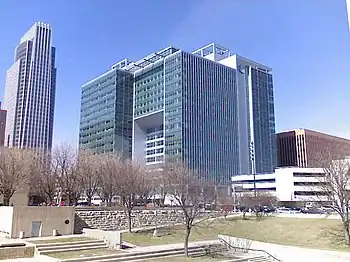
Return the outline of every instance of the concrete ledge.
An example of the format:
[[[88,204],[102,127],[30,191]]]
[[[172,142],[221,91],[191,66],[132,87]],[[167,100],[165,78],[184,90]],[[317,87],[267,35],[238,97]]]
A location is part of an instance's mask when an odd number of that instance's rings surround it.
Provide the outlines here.
[[[108,246],[112,249],[121,249],[122,247],[122,233],[119,231],[107,231],[96,229],[92,229],[84,228],[83,230],[83,234],[84,236],[100,240],[104,240]]]
[[[41,255],[42,254],[46,254],[62,252],[77,251],[89,250],[105,248],[107,249],[107,246],[104,244],[100,245],[99,245],[84,247],[75,247],[60,249],[44,250],[40,250],[37,252]]]
[[[100,244],[105,242],[102,240],[83,240],[85,241],[68,242],[59,242],[53,243],[55,242],[50,243],[36,244],[35,243],[33,244],[37,247],[35,248],[41,248],[54,246],[58,247],[63,246],[73,245],[91,244],[90,243]]]
[[[7,242],[3,243],[0,243],[0,248],[11,247],[21,247],[26,246],[26,244],[21,242]]]
[[[59,245],[58,246],[56,245],[40,247],[37,247],[37,249],[39,252],[43,251],[47,251],[61,249],[71,249],[80,248],[91,247],[93,248],[98,246],[101,247],[107,247],[105,243],[102,241],[98,243],[89,243],[77,244],[73,244]]]
[[[1,247],[0,250],[0,260],[2,259],[6,259],[25,258],[30,258],[34,257],[35,247],[33,246],[23,246],[21,247]]]

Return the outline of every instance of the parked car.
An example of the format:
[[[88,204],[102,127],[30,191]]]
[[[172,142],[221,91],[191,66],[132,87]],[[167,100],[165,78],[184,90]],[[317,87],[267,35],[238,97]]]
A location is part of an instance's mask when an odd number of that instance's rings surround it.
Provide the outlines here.
[[[311,208],[309,209],[303,209],[301,212],[305,214],[326,214],[327,212],[319,208]]]

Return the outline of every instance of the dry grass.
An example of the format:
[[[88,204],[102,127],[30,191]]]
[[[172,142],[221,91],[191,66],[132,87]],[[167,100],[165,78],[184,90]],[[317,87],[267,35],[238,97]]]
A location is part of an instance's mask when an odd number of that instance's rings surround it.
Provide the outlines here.
[[[350,248],[342,243],[342,234],[340,220],[327,219],[287,218],[269,217],[258,221],[253,218],[246,220],[239,218],[217,221],[210,225],[205,225],[195,228],[191,234],[190,241],[209,240],[216,239],[218,234],[223,234],[265,242],[288,245],[324,249],[332,249],[337,250],[350,251]],[[138,245],[143,246],[177,243],[183,242],[185,233],[183,228],[179,227],[175,227],[164,231],[159,238],[153,238],[151,232],[128,234],[123,235],[125,241]]]

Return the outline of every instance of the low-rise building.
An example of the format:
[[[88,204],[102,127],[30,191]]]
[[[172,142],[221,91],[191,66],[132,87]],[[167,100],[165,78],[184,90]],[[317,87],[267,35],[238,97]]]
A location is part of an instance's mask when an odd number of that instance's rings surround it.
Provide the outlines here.
[[[323,183],[322,178],[324,175],[324,170],[321,168],[309,168],[288,167],[284,168],[277,168],[274,173],[266,174],[255,174],[255,190],[260,193],[262,192],[271,194],[277,197],[280,203],[296,206],[303,205],[307,202],[327,202],[326,192],[324,187],[322,185]],[[254,191],[254,175],[238,175],[232,177],[232,185],[234,194],[238,194],[238,195],[251,192],[252,194]]]

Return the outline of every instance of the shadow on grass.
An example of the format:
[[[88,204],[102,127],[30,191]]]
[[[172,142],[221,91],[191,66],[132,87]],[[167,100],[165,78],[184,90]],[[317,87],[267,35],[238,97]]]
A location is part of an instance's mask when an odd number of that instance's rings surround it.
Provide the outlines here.
[[[336,225],[338,226],[324,227],[321,228],[320,237],[322,237],[329,240],[329,241],[334,247],[349,248],[350,251],[350,247],[346,246],[344,240],[344,233],[342,225]]]

